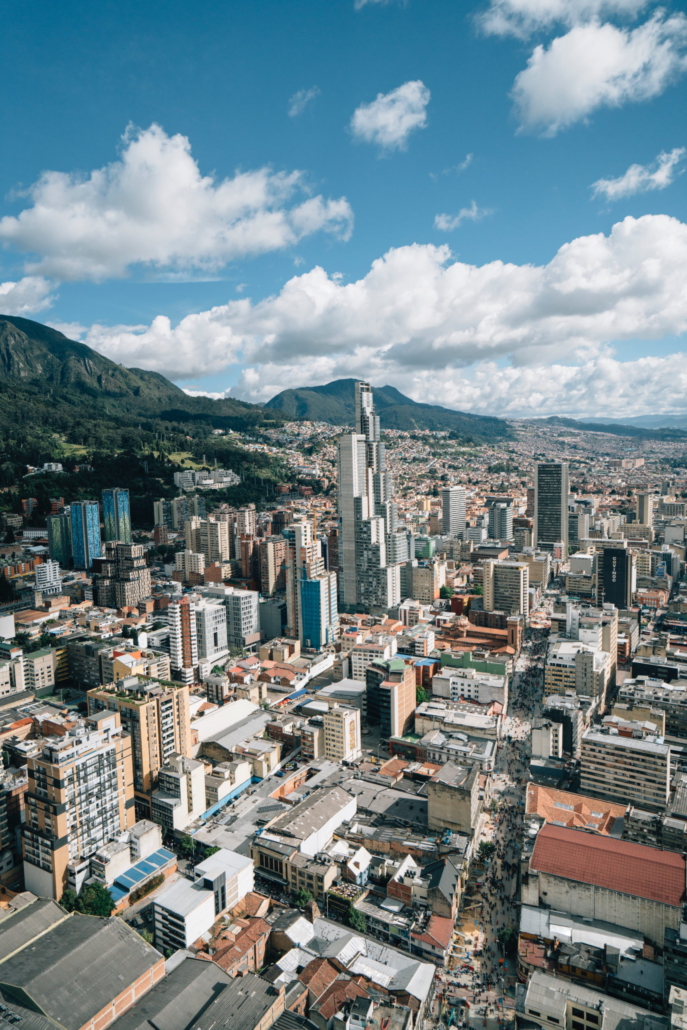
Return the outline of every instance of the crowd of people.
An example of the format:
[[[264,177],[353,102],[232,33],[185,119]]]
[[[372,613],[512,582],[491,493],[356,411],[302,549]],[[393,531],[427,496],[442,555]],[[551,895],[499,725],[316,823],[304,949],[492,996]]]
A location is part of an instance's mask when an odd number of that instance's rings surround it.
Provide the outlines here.
[[[468,1004],[453,1022],[460,1026],[470,1026],[469,1017],[496,1018],[501,1024],[504,1013],[505,989],[514,976],[514,962],[510,945],[518,931],[518,866],[525,808],[525,795],[529,769],[531,721],[541,707],[543,692],[543,658],[546,641],[536,638],[528,641],[521,660],[523,667],[516,670],[512,681],[508,715],[504,719],[492,782],[492,812],[486,828],[493,844],[482,876],[472,883],[466,905],[474,914],[479,936],[473,939],[482,947],[467,951],[462,966],[444,975],[456,998],[461,998]]]

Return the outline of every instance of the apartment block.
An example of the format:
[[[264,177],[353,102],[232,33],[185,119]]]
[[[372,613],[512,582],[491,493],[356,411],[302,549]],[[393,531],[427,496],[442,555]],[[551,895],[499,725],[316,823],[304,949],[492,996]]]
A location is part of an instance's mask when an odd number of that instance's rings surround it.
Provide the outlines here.
[[[389,660],[373,662],[366,670],[367,712],[367,720],[370,725],[379,725],[382,739],[404,736],[412,727],[416,703],[415,673],[413,665],[399,658]]]
[[[671,774],[670,747],[662,742],[662,738],[648,738],[642,739],[588,730],[582,737],[580,793],[584,795],[598,796],[617,803],[632,804],[642,809],[660,812],[664,810],[669,798]]]
[[[508,615],[527,615],[529,610],[529,566],[526,562],[488,561],[483,563],[483,582],[484,610],[489,611],[501,611]]]
[[[131,735],[134,773],[134,789],[140,818],[150,817],[150,796],[157,785],[159,771],[173,753],[191,758],[191,743],[189,693],[188,686],[142,680],[132,676],[115,684],[89,691],[88,696],[89,715],[105,710],[119,713],[123,729]]]
[[[131,737],[123,732],[118,712],[102,711],[93,714],[82,724],[60,737],[48,738],[38,754],[28,758],[29,788],[26,795],[26,822],[22,831],[25,885],[27,889],[40,896],[59,899],[67,885],[67,867],[82,861],[135,822]]]
[[[360,712],[358,708],[345,706],[333,703],[323,717],[324,723],[324,749],[326,758],[336,762],[350,762],[355,761],[361,756],[361,737]]]

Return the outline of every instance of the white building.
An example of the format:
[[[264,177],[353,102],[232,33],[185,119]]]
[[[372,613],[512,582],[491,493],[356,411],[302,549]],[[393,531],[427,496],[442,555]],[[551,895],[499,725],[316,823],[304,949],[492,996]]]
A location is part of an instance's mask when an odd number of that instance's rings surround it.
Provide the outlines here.
[[[195,605],[195,617],[199,659],[211,661],[225,657],[229,652],[227,641],[227,609],[220,599],[204,599]]]
[[[227,645],[230,649],[244,649],[257,645],[260,641],[259,602],[259,595],[257,591],[244,590],[227,586],[206,587],[202,592],[203,596],[211,600],[217,598],[223,603],[226,609]]]
[[[167,764],[160,769],[158,779],[158,789],[153,792],[151,807],[152,818],[167,830],[183,830],[202,815],[206,809],[205,794],[205,765],[201,762],[172,752],[169,758]]]
[[[185,879],[179,879],[155,897],[153,905],[155,946],[163,953],[188,948],[212,927],[215,920],[215,896],[213,891],[206,889],[202,880],[192,883]]]
[[[48,559],[35,567],[35,576],[36,590],[46,595],[57,594],[62,590],[61,570],[58,562]]]
[[[441,493],[442,511],[442,529],[445,536],[455,537],[464,534],[466,529],[466,490],[462,487],[455,486],[442,489]]]
[[[361,756],[361,737],[360,710],[355,707],[344,706],[334,703],[324,714],[324,742],[325,758],[337,762],[354,762]]]
[[[432,696],[448,699],[457,703],[462,698],[484,704],[495,702],[502,704],[505,712],[508,701],[509,676],[505,670],[503,675],[483,673],[471,668],[461,669],[446,667],[443,671],[432,678]]]

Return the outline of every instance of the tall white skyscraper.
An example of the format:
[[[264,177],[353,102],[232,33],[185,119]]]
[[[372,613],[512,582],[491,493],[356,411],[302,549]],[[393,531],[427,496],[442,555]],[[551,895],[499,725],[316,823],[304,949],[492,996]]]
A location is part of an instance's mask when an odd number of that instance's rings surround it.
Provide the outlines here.
[[[466,526],[466,492],[464,488],[457,486],[443,488],[441,492],[442,512],[442,528],[445,536],[458,536],[465,533]]]
[[[340,526],[339,542],[340,600],[343,605],[385,609],[400,602],[400,566],[387,558],[387,554],[394,556],[403,549],[396,546],[396,536],[398,532],[396,506],[392,499],[393,493],[392,476],[386,467],[385,448],[380,439],[379,417],[374,412],[372,389],[368,383],[358,382],[355,387],[355,402],[356,420],[355,432],[341,437],[339,444],[338,494]]]

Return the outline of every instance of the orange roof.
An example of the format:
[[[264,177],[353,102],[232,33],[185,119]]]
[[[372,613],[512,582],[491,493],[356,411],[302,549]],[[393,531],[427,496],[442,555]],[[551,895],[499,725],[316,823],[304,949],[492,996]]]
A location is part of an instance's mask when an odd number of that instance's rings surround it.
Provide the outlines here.
[[[533,870],[676,907],[681,906],[685,893],[685,855],[678,854],[582,831],[545,824],[538,833],[530,865]]]
[[[450,918],[431,915],[426,928],[422,934],[412,933],[413,939],[430,945],[434,947],[439,947],[445,950],[450,946],[453,937],[454,927],[454,922]]]
[[[312,993],[318,1000],[337,978],[340,970],[326,958],[313,959],[297,977]]]
[[[544,818],[547,823],[562,824],[569,828],[582,828],[606,835],[610,834],[617,820],[624,817],[627,806],[590,798],[545,786],[529,783],[527,787],[526,802],[526,814],[536,814]]]

